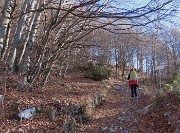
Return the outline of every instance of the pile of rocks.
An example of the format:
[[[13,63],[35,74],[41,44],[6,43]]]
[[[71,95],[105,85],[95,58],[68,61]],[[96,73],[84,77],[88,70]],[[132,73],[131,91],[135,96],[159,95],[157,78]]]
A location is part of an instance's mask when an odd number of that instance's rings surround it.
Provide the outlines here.
[[[103,86],[98,90],[100,91],[93,92],[95,93],[89,96],[88,97],[85,104],[85,113],[88,117],[92,117],[97,108],[100,106],[105,99],[108,93],[109,89],[110,89],[114,86],[113,85],[110,80],[105,80],[101,82],[101,86]]]

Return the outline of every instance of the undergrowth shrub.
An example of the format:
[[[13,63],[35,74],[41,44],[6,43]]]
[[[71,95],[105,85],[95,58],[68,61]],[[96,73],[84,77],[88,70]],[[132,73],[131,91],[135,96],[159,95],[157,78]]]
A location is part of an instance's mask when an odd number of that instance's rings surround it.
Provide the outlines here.
[[[153,104],[158,107],[159,106],[163,105],[162,106],[169,104],[175,106],[180,107],[180,75],[173,75],[172,77],[167,79],[166,82],[166,84],[164,85],[162,93],[156,97],[155,98],[153,101]]]
[[[95,64],[97,65],[92,65],[88,66],[85,72],[86,77],[91,78],[95,80],[101,80],[106,79],[110,77],[112,72],[112,68],[106,65],[102,64]]]
[[[167,92],[175,94],[180,96],[180,75],[175,75],[177,76],[172,77],[171,83],[165,84],[165,89]]]

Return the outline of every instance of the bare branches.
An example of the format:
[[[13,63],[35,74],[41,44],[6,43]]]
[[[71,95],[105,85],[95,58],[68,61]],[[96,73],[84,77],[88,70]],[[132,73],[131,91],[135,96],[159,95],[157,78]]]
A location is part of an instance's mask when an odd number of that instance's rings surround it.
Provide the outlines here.
[[[40,0],[39,8],[26,8],[26,10],[19,11],[21,10],[16,9],[14,14],[9,17],[12,19],[8,20],[16,24],[13,28],[11,32],[6,37],[12,38],[12,34],[16,36],[13,38],[18,38],[18,41],[16,41],[17,47],[14,53],[13,59],[19,60],[19,65],[23,65],[23,62],[27,72],[25,74],[27,82],[33,84],[38,80],[36,79],[41,79],[42,75],[47,75],[43,79],[47,80],[49,74],[51,69],[58,59],[66,57],[60,55],[64,54],[64,51],[68,51],[67,55],[73,54],[74,51],[78,49],[87,47],[86,51],[88,56],[88,49],[91,49],[91,47],[95,47],[99,49],[103,44],[107,44],[108,40],[104,39],[102,35],[99,34],[96,35],[101,37],[101,43],[99,43],[96,36],[89,40],[88,37],[90,37],[92,32],[101,30],[102,34],[106,31],[108,31],[111,38],[113,38],[114,33],[121,34],[122,38],[120,39],[123,44],[119,46],[123,54],[118,58],[125,61],[120,63],[123,68],[126,64],[127,60],[132,60],[131,48],[128,45],[130,43],[134,44],[135,39],[129,39],[126,35],[130,34],[134,38],[139,34],[145,32],[142,30],[134,29],[139,26],[141,27],[153,24],[156,26],[156,21],[162,19],[167,16],[174,12],[174,8],[173,4],[174,0],[168,0],[157,3],[153,0],[146,4],[146,5],[130,9],[121,5],[112,1],[88,0],[78,0],[74,2],[66,2],[63,0],[45,0],[47,1]],[[38,1],[34,0],[28,1],[26,0],[25,3],[29,3],[31,7],[33,2],[37,4]],[[8,50],[12,48],[13,44],[9,43],[7,50],[5,54],[8,54]],[[111,52],[105,49],[103,51],[99,50],[100,52],[111,53]],[[19,28],[17,27],[21,27],[17,35],[15,31]],[[17,23],[16,20],[22,20],[22,23]],[[127,44],[127,50],[121,47],[126,47],[125,44]],[[31,37],[27,37],[23,35],[32,35]],[[15,63],[11,63],[12,67],[14,67]],[[40,17],[37,18],[39,19],[35,19],[35,15]],[[104,55],[109,60],[111,58]],[[23,5],[18,5],[16,6],[23,7]],[[34,24],[34,30],[29,27],[33,27]],[[110,41],[109,44],[113,44]]]

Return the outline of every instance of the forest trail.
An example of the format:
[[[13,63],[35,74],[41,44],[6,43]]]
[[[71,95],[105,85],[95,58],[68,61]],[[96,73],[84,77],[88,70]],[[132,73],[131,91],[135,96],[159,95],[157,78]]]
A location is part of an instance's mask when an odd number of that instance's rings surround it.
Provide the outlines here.
[[[103,104],[96,112],[93,117],[88,123],[88,125],[84,126],[84,131],[81,132],[90,133],[162,133],[170,133],[170,130],[165,126],[167,122],[160,124],[163,120],[154,123],[152,119],[148,117],[143,117],[143,112],[141,112],[146,106],[151,104],[150,101],[151,97],[143,94],[144,88],[142,90],[138,90],[138,99],[133,99],[130,94],[130,90],[126,84],[122,82],[117,83],[119,84],[116,83],[113,88],[109,91],[107,99]]]
[[[7,83],[9,87],[4,101],[4,112],[0,120],[4,123],[0,125],[0,132],[4,133],[5,132],[17,133],[18,132],[30,133],[41,132],[48,132],[52,133],[61,132],[62,127],[64,119],[63,114],[57,114],[56,118],[53,123],[49,119],[46,114],[38,114],[30,120],[24,120],[21,122],[15,119],[9,119],[10,116],[18,113],[18,105],[22,108],[33,107],[50,106],[54,103],[63,103],[65,102],[74,104],[81,103],[85,100],[87,100],[87,96],[97,91],[102,87],[100,82],[85,78],[81,75],[77,74],[73,74],[61,79],[57,76],[51,76],[47,86],[43,90],[37,88],[31,91],[24,92],[12,88],[17,85],[15,78],[10,79]],[[86,124],[78,124],[77,127],[76,133],[172,133],[168,124],[167,118],[164,117],[164,113],[173,108],[164,109],[163,107],[157,108],[155,110],[151,111],[145,115],[140,111],[152,103],[152,92],[146,93],[151,90],[149,85],[148,87],[140,85],[140,88],[144,88],[139,90],[138,89],[139,99],[131,99],[130,90],[127,85],[125,81],[120,80],[118,81],[114,81],[113,87],[109,90],[105,99],[101,105],[97,109],[93,115]]]

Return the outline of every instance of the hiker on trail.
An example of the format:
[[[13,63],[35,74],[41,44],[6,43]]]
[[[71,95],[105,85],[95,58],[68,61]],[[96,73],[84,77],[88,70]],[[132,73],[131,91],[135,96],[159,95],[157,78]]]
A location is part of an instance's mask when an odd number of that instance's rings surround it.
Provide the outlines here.
[[[137,98],[137,87],[139,86],[138,83],[137,79],[138,80],[137,74],[134,69],[133,67],[130,71],[129,76],[128,74],[129,86],[131,89],[131,95],[134,99],[134,97]]]

